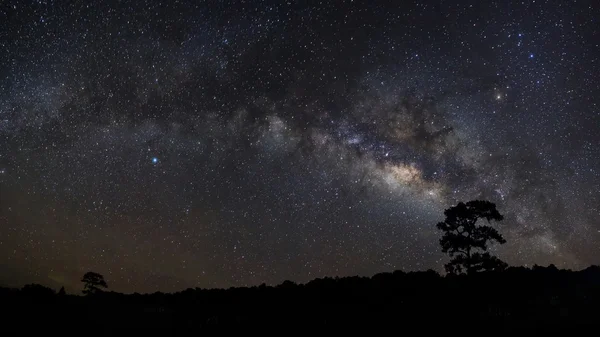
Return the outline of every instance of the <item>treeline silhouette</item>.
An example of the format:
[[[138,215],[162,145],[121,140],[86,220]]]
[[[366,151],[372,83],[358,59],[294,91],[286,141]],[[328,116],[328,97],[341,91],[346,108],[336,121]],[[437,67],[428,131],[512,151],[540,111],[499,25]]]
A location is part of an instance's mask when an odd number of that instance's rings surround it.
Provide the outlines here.
[[[27,285],[21,289],[0,288],[6,326],[17,324],[23,332],[41,327],[48,329],[68,329],[76,326],[93,327],[91,334],[114,334],[128,329],[192,333],[209,329],[228,331],[232,329],[249,329],[260,331],[275,329],[283,333],[291,333],[298,329],[330,329],[334,331],[363,328],[371,329],[390,328],[397,332],[442,333],[446,332],[495,334],[508,332],[521,333],[529,330],[539,332],[575,331],[597,325],[600,309],[600,267],[593,266],[581,271],[560,270],[552,265],[548,267],[509,267],[503,271],[485,272],[468,275],[439,275],[436,271],[382,273],[369,277],[320,278],[301,285],[288,280],[276,286],[262,286],[222,289],[188,289],[177,293],[130,294],[102,291],[86,296],[60,294],[42,285]],[[33,325],[20,325],[23,319],[37,323]]]
[[[31,335],[37,328],[46,333],[52,330],[62,333],[70,329],[90,335],[121,335],[128,332],[138,334],[143,330],[154,333],[179,334],[196,334],[201,331],[212,330],[223,333],[233,330],[265,332],[273,331],[279,334],[294,334],[302,330],[318,333],[326,330],[335,333],[364,331],[371,335],[381,328],[381,334],[429,335],[433,333],[451,335],[493,335],[509,333],[525,334],[590,332],[596,326],[600,312],[600,267],[593,266],[581,271],[559,270],[555,266],[511,267],[487,251],[491,243],[505,244],[506,240],[490,223],[504,220],[495,205],[488,201],[475,200],[461,203],[444,211],[445,219],[436,226],[443,234],[440,243],[441,249],[451,257],[445,268],[447,273],[444,277],[434,271],[381,273],[370,277],[319,278],[302,285],[288,280],[279,285],[220,289],[189,289],[175,293],[132,294],[128,295],[106,290],[108,286],[102,275],[90,271],[82,277],[84,296],[67,295],[63,287],[57,294],[52,289],[36,284],[27,285],[21,289],[0,289],[6,330]]]

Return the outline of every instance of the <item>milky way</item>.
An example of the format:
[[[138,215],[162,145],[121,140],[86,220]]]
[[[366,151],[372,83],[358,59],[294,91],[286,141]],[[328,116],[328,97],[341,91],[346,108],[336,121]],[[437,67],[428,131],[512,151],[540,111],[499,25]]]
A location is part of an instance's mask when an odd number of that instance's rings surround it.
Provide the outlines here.
[[[600,262],[600,150],[599,8],[592,0],[568,4],[563,1],[459,1],[455,2],[331,1],[310,7],[283,1],[210,2],[139,1],[82,3],[66,1],[4,1],[0,10],[0,284],[17,286],[34,282],[79,292],[81,274],[91,270],[103,274],[113,290],[128,292],[176,291],[190,287],[222,287],[280,283],[287,279],[300,282],[323,276],[370,275],[381,271],[441,269],[446,258],[440,252],[435,224],[443,218],[443,210],[463,200],[486,199],[496,203],[506,219],[498,225],[508,242],[492,251],[512,265],[554,264],[576,270]]]

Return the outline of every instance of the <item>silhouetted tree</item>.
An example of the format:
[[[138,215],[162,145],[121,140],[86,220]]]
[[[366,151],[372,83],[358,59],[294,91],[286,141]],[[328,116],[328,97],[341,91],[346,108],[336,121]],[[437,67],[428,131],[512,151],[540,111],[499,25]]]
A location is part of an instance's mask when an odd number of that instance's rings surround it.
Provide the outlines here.
[[[486,252],[489,243],[497,242],[503,245],[506,241],[496,229],[489,226],[476,224],[479,219],[486,219],[488,223],[492,220],[500,221],[504,218],[497,210],[495,204],[488,201],[475,200],[465,203],[461,202],[455,206],[443,211],[446,217],[445,221],[437,224],[437,228],[443,231],[444,235],[440,240],[442,251],[449,254],[451,261],[445,265],[446,271],[451,274],[472,273],[482,271],[504,270],[508,265],[498,258]]]
[[[58,293],[59,296],[64,296],[66,295],[66,291],[65,291],[64,287],[65,286],[61,287]]]
[[[95,294],[102,291],[100,287],[104,288],[108,287],[102,275],[97,273],[91,272],[87,272],[82,278],[81,282],[85,283],[83,293],[89,295]]]

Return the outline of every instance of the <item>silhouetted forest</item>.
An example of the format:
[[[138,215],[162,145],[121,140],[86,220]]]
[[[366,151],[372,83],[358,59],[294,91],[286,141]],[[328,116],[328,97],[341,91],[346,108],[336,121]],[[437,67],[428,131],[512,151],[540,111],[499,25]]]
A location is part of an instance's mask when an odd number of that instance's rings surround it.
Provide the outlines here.
[[[301,329],[324,329],[331,330],[391,328],[394,333],[418,334],[433,333],[493,334],[501,332],[521,333],[527,330],[539,332],[573,331],[595,325],[600,313],[600,267],[593,266],[581,271],[560,270],[552,265],[548,267],[511,267],[504,270],[464,275],[441,276],[434,271],[381,273],[370,277],[352,277],[316,279],[305,284],[298,284],[288,281],[274,287],[262,285],[256,287],[221,289],[189,289],[176,293],[130,294],[98,291],[87,296],[70,295],[38,285],[28,285],[19,290],[1,288],[5,326],[15,325],[23,334],[41,328],[47,330],[90,329],[89,334],[114,334],[129,329],[155,331],[170,333],[192,333],[205,330],[227,331],[241,329],[259,331],[271,330],[289,333]]]
[[[57,294],[52,289],[36,284],[27,285],[21,289],[0,289],[6,321],[15,326],[8,331],[18,331],[26,335],[40,329],[47,333],[56,329],[60,334],[72,329],[85,331],[86,335],[114,335],[126,332],[139,333],[144,330],[169,334],[192,334],[208,330],[223,332],[235,330],[264,332],[268,330],[283,334],[292,334],[301,330],[320,332],[362,331],[413,335],[430,334],[492,335],[510,332],[518,334],[587,331],[595,324],[600,312],[600,267],[593,266],[581,271],[559,270],[553,265],[546,267],[511,267],[487,251],[489,244],[506,242],[502,235],[488,224],[504,219],[492,202],[480,200],[473,200],[444,210],[445,220],[436,226],[444,233],[440,240],[441,250],[449,255],[450,261],[444,266],[448,275],[442,276],[435,271],[382,273],[369,277],[318,278],[303,285],[286,280],[281,285],[222,289],[191,289],[171,294],[161,293],[128,295],[106,290],[109,286],[100,273],[87,272],[82,278],[84,296],[67,295],[63,287]]]

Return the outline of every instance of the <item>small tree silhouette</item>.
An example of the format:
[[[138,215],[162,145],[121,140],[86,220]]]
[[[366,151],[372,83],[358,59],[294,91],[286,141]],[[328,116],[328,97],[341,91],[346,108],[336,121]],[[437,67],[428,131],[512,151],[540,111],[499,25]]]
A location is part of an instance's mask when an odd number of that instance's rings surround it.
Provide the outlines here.
[[[82,278],[81,282],[85,283],[83,293],[86,295],[92,295],[102,291],[100,287],[104,288],[108,287],[102,275],[97,273],[91,272],[87,272]]]
[[[465,203],[461,202],[454,206],[444,211],[445,221],[437,224],[437,228],[443,231],[445,235],[439,240],[443,252],[448,254],[451,258],[450,262],[444,265],[447,273],[454,274],[470,273],[485,271],[504,270],[508,265],[498,258],[486,252],[489,243],[497,242],[503,245],[506,241],[496,229],[485,225],[477,225],[478,219],[486,219],[488,223],[492,220],[500,221],[504,218],[497,210],[495,204],[488,201],[476,200]]]

